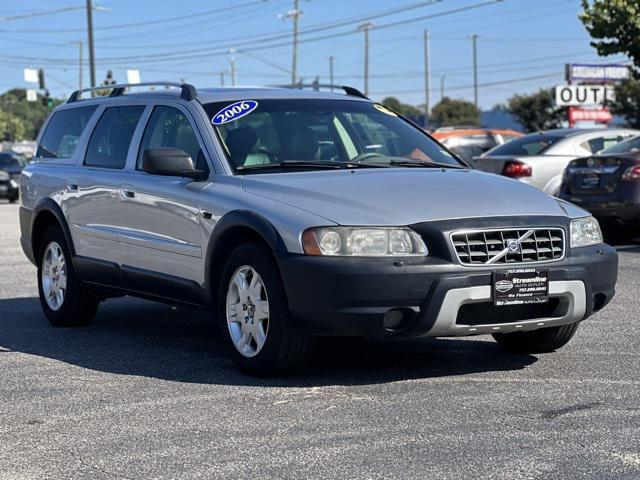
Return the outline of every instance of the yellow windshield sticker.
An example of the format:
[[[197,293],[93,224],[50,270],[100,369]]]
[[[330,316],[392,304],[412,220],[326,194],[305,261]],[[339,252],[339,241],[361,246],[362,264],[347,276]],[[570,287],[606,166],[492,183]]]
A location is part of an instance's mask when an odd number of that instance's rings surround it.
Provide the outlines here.
[[[374,103],[373,106],[379,111],[388,115],[396,117],[398,115],[384,106],[380,104]]]

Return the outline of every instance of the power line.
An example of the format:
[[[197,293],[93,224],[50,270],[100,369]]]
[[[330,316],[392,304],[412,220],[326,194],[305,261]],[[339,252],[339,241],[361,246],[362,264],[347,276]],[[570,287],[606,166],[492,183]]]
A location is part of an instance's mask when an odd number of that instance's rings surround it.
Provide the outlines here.
[[[82,5],[63,7],[52,9],[47,10],[35,11],[8,17],[0,17],[0,22],[6,22],[19,20],[32,18],[42,16],[50,15],[70,11],[79,10],[83,10],[85,7]]]
[[[191,54],[187,54],[183,51],[167,52],[157,54],[121,57],[101,58],[101,64],[106,64],[134,62],[141,64],[164,62],[171,60],[185,61],[226,55],[229,48],[236,48],[232,45],[226,47],[218,46],[190,50]],[[469,5],[409,19],[377,25],[370,28],[376,30],[395,27],[472,10],[500,3],[506,0],[488,0]],[[263,39],[255,46],[247,49],[237,48],[238,52],[250,51],[254,52],[269,49],[292,46],[290,41],[269,44],[269,39]],[[299,43],[305,43],[316,42],[329,39],[352,35],[359,33],[357,29],[350,30],[299,40]],[[52,63],[68,63],[69,59],[48,59]],[[250,44],[256,44],[253,40]]]
[[[267,0],[253,0],[251,1],[223,8],[218,8],[188,15],[168,17],[149,21],[98,27],[94,28],[97,30],[110,30],[136,27],[178,21],[190,18],[212,15],[216,15],[220,13],[229,11],[266,2]],[[16,33],[72,33],[83,32],[85,28],[69,28],[65,29],[20,29]],[[59,9],[59,11],[85,9],[84,5]],[[16,30],[0,30],[7,32],[16,32]]]
[[[478,84],[479,87],[487,87],[512,84],[555,77],[562,76],[563,72],[556,72],[552,73],[548,73],[535,76],[521,77],[497,81]],[[383,92],[374,92],[373,95],[385,95],[403,93],[421,93],[422,89],[418,90],[413,89],[411,90],[399,90]],[[452,87],[448,87],[447,90],[465,90],[473,87],[473,83],[468,85],[463,85]]]

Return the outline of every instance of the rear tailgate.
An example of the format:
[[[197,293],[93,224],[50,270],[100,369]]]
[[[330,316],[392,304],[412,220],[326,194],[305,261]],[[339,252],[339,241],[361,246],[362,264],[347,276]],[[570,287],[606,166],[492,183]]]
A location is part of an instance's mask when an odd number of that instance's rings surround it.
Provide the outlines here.
[[[631,155],[610,155],[596,156],[578,159],[571,162],[567,168],[563,187],[564,193],[571,195],[600,195],[614,192],[618,188],[622,176],[629,167],[640,164],[637,155]]]

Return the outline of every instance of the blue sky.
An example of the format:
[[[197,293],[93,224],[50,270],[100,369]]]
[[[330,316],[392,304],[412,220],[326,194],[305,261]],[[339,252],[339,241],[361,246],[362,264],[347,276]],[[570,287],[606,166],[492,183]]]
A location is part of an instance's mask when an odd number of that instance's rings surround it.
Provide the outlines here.
[[[431,35],[432,105],[439,100],[441,81],[444,76],[445,94],[454,98],[473,99],[471,34],[478,34],[479,106],[487,109],[513,95],[563,83],[564,63],[592,61],[625,61],[624,57],[599,58],[589,43],[589,38],[577,16],[580,9],[579,0],[396,0],[300,0],[301,18],[298,75],[310,83],[318,75],[323,83],[329,80],[329,56],[335,56],[335,83],[363,87],[363,34],[356,27],[368,14],[380,16],[369,21],[375,26],[370,32],[370,96],[376,100],[392,94],[406,102],[417,104],[424,102],[423,30],[428,29]],[[291,68],[290,21],[278,18],[293,8],[293,0],[185,0],[181,2],[144,0],[94,0],[95,4],[109,10],[94,12],[97,81],[101,82],[110,68],[118,81],[125,81],[127,68],[140,68],[142,81],[183,79],[202,87],[220,85],[220,71],[225,71],[225,83],[230,85],[228,48],[234,48],[238,83],[251,85],[288,83]],[[28,13],[82,5],[84,0],[24,0],[0,5],[0,92],[15,86],[27,87],[22,71],[23,67],[44,68],[48,87],[54,96],[68,95],[78,85],[78,49],[77,40],[83,41],[86,62],[86,15],[81,9],[23,19],[6,18]],[[325,28],[340,21],[345,24],[337,28]],[[85,66],[84,81],[88,85],[88,70]]]

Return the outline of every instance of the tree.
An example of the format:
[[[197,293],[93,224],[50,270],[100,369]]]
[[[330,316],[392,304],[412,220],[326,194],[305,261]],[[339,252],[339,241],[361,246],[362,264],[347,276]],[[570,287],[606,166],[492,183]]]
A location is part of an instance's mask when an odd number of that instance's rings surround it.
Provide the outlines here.
[[[640,81],[633,79],[627,79],[616,86],[616,95],[615,100],[612,105],[612,112],[624,118],[628,126],[634,128],[640,128]]]
[[[566,118],[567,114],[565,108],[559,108],[555,107],[551,89],[541,89],[536,93],[528,95],[515,95],[510,98],[507,103],[507,110],[518,119],[519,123],[528,131],[543,130],[561,127],[562,123]]]
[[[480,125],[480,111],[473,103],[462,100],[451,99],[445,96],[440,102],[433,107],[431,114],[431,118],[434,123],[441,126],[470,125]]]
[[[400,100],[395,97],[387,97],[382,100],[381,104],[398,113],[405,116],[414,116],[421,115],[423,112],[414,106],[409,104],[402,103]]]
[[[604,56],[621,53],[625,54],[633,60],[636,68],[640,69],[640,3],[636,0],[593,0],[591,4],[588,0],[582,0],[583,12],[578,16],[593,39],[591,45],[596,48],[599,55]]]
[[[0,141],[7,141],[12,142],[26,139],[26,133],[27,129],[24,123],[21,119],[9,112],[0,109]]]
[[[39,130],[46,119],[51,112],[51,108],[44,106],[41,95],[36,102],[27,102],[26,97],[26,89],[15,88],[6,92],[0,96],[0,110],[10,114],[20,119],[24,126],[25,130],[24,137],[31,140],[35,139]],[[53,108],[63,102],[58,99],[53,99]]]

